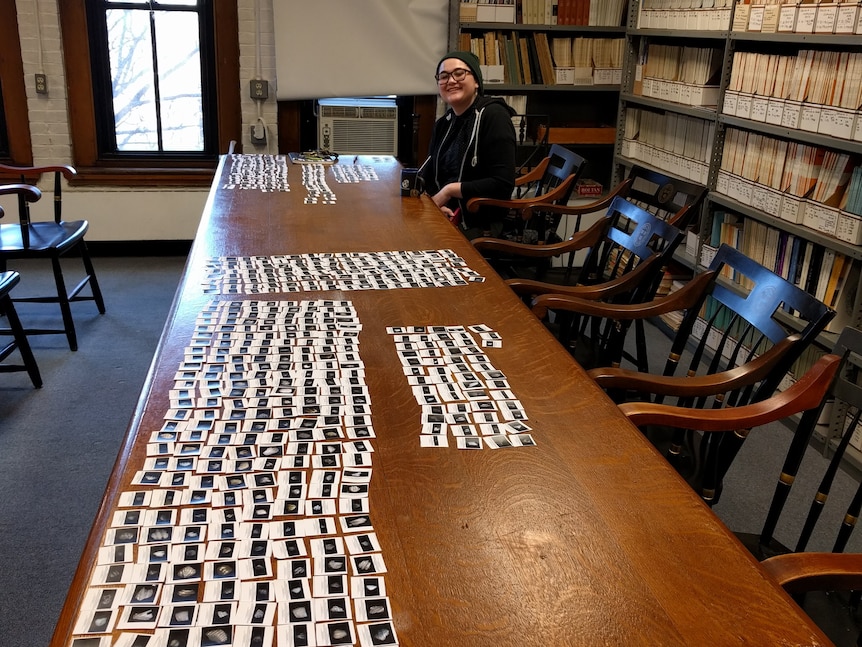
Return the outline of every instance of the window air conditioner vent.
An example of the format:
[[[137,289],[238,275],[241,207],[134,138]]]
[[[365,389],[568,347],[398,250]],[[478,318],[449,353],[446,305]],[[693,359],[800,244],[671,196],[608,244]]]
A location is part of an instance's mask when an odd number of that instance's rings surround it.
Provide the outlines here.
[[[397,154],[397,107],[394,100],[388,99],[366,98],[368,99],[327,99],[319,101],[318,134],[318,147],[339,154],[378,154],[393,155]]]

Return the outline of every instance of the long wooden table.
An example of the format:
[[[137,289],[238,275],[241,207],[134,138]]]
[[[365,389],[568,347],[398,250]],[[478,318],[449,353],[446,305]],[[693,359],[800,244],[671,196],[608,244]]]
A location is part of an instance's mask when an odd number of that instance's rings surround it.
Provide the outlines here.
[[[399,196],[400,166],[389,158],[359,157],[358,164],[373,167],[378,180],[336,185],[328,168],[326,178],[338,198],[335,204],[305,204],[299,166],[289,167],[290,192],[225,189],[232,157],[225,158],[218,169],[188,263],[149,376],[51,643],[53,647],[70,646],[97,559],[118,507],[120,492],[145,489],[130,482],[144,463],[152,432],[162,427],[176,373],[194,330],[196,317],[211,300],[266,299],[330,299],[351,301],[362,325],[359,347],[364,364],[374,430],[369,509],[386,567],[384,579],[399,644],[412,646],[715,645],[825,645],[829,641],[767,575],[731,534],[563,350],[427,198]],[[527,414],[536,446],[475,450],[420,447],[420,408],[406,379],[388,327],[473,325],[484,324],[501,335],[503,348],[487,348],[488,360],[504,374]],[[237,296],[203,294],[208,260],[228,256],[423,250],[451,249],[486,279],[465,286]]]

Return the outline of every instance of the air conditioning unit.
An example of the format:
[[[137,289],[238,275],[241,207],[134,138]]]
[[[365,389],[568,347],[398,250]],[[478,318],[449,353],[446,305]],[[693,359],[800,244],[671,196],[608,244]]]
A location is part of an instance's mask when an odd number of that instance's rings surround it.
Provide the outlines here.
[[[382,98],[362,98],[360,99],[322,99],[318,101],[318,148],[340,154],[378,154],[393,155],[397,154],[397,107],[394,99]]]

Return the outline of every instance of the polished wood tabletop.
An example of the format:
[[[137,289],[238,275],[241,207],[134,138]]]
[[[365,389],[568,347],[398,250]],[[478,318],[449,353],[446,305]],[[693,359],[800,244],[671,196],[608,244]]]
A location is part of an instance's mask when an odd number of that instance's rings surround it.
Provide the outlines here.
[[[612,403],[426,197],[400,196],[400,167],[394,159],[366,156],[339,162],[340,167],[372,169],[377,176],[354,183],[335,183],[335,168],[325,168],[325,181],[336,197],[333,204],[308,204],[299,165],[288,165],[289,191],[264,191],[230,184],[231,156],[219,166],[178,292],[143,392],[51,643],[53,647],[73,645],[99,557],[123,492],[145,489],[131,482],[144,465],[152,432],[161,428],[171,404],[168,396],[201,312],[211,301],[328,299],[352,303],[361,326],[359,341],[375,434],[368,507],[387,572],[383,576],[398,644],[414,647],[449,646],[692,645],[824,645],[831,644]],[[535,446],[474,450],[421,446],[421,408],[404,374],[390,327],[483,325],[499,334],[503,346],[485,348],[490,365],[503,373],[525,412]],[[324,253],[451,250],[486,280],[453,286],[243,295],[206,294],[207,265],[213,258]]]

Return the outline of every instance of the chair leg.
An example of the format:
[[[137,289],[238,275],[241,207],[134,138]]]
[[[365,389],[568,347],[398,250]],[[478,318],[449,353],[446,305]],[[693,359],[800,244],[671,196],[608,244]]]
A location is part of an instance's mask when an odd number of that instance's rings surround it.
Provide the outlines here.
[[[70,348],[73,352],[77,350],[77,342],[70,304],[61,266],[59,257],[55,256],[51,258],[58,298],[63,320],[64,327]]]
[[[43,384],[38,366],[21,323],[18,317],[11,298],[7,293],[0,301],[0,312],[6,315],[15,344],[21,355],[27,372],[35,388],[41,388]]]
[[[98,281],[86,243],[82,240],[80,244],[80,250],[85,270],[89,278],[89,282],[92,294],[100,314],[105,314],[106,311],[102,294]]]

